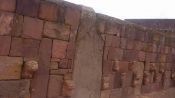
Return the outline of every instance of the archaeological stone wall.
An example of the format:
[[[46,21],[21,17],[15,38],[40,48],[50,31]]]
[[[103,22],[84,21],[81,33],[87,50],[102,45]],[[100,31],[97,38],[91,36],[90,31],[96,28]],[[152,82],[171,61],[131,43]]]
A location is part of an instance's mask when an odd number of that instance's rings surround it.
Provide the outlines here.
[[[174,86],[175,72],[175,33],[170,30],[162,31],[164,30],[151,29],[130,23],[111,17],[97,13],[93,9],[63,1],[47,0],[0,0],[0,98],[135,98],[139,96],[153,92],[157,92],[171,88]]]

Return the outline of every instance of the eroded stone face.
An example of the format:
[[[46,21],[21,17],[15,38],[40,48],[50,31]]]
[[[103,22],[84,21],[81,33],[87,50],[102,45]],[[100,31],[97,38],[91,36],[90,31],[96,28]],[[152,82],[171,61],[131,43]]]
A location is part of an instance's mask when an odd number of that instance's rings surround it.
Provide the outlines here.
[[[6,35],[10,34],[11,30],[11,25],[13,21],[13,16],[15,15],[11,13],[7,13],[3,12],[5,13],[0,13],[0,25],[1,23],[0,28],[0,35]]]
[[[0,81],[0,98],[30,98],[30,94],[29,90],[30,86],[30,80],[16,80],[12,81]]]
[[[21,77],[21,70],[23,62],[23,59],[19,57],[14,57],[0,56],[0,80],[4,80],[15,79],[20,79]]]

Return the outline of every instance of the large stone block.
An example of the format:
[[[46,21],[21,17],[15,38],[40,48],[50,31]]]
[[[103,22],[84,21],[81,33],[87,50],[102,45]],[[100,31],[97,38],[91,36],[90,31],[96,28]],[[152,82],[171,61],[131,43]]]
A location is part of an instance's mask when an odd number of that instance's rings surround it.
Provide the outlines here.
[[[30,86],[30,80],[14,80],[12,81],[0,81],[0,97],[3,98],[30,98],[30,90],[29,92]]]
[[[21,72],[23,61],[23,59],[19,57],[14,57],[0,56],[0,80],[4,80],[15,79],[20,79],[21,77]]]
[[[51,38],[54,38],[64,40],[68,40],[69,39],[70,31],[70,26],[62,24],[50,22],[46,22],[44,26],[44,36]]]
[[[0,28],[0,35],[8,35],[11,33],[12,27],[11,29],[11,25],[13,22],[14,14],[10,13],[2,12],[0,12],[0,25],[1,23]]]
[[[41,0],[17,0],[17,13],[28,16],[31,16],[36,17],[38,14],[39,7],[40,1]]]
[[[9,36],[0,36],[0,47],[1,45],[0,50],[0,55],[4,55],[2,56],[7,55],[8,55],[10,50],[11,41],[11,37]]]
[[[1,0],[0,3],[0,10],[7,11],[13,11],[11,12],[15,11],[16,5],[16,0]]]
[[[24,17],[24,21],[23,32],[23,37],[27,38],[40,39],[41,39],[42,35],[43,27],[43,21],[36,18],[26,17]]]
[[[52,57],[57,58],[65,58],[66,54],[67,44],[69,44],[65,41],[58,40],[54,40],[53,43],[52,53]]]
[[[23,44],[23,39],[22,38],[18,38],[16,37],[17,38],[12,38],[12,42],[10,52],[10,56],[22,56],[23,46],[22,48]]]
[[[41,2],[40,6],[39,15],[40,18],[51,21],[57,21],[58,17],[58,8],[57,4],[50,2],[46,1],[42,1],[44,2]]]

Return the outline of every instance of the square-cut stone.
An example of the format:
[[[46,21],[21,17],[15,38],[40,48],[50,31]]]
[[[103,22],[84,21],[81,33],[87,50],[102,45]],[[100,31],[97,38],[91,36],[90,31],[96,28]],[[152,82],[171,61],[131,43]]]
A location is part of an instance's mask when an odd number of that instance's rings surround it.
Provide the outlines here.
[[[58,17],[58,8],[57,4],[50,2],[46,1],[42,1],[44,2],[41,2],[40,6],[39,15],[40,18],[51,21],[57,21]]]
[[[42,35],[43,25],[43,21],[35,18],[28,17],[24,17],[24,21],[23,32],[23,37],[27,38],[40,39],[41,39]]]
[[[13,22],[14,14],[10,13],[2,12],[0,12],[0,35],[8,35],[11,33],[12,27],[11,29],[11,25]]]
[[[17,38],[12,38],[11,48],[10,52],[10,56],[22,56],[23,43],[23,39],[21,38],[19,38],[15,37]]]
[[[13,11],[11,12],[15,11],[16,4],[16,0],[0,0],[0,10],[7,11]]]
[[[51,38],[54,38],[64,40],[68,40],[69,39],[70,31],[70,26],[57,23],[50,22],[46,22],[44,28],[44,36]]]
[[[15,79],[20,79],[21,77],[21,70],[23,62],[23,59],[19,57],[14,57],[0,56],[0,80],[4,80]]]

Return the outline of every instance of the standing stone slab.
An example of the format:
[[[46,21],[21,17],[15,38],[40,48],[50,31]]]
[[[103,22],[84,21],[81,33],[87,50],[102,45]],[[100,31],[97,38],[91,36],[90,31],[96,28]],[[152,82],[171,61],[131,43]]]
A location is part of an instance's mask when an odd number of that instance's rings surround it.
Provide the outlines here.
[[[73,77],[75,85],[75,90],[74,88],[73,93],[72,98],[100,98],[101,81],[102,73],[102,59],[103,51],[102,53],[103,47],[103,43],[102,39],[95,29],[96,15],[92,9],[83,8],[81,16],[81,21],[80,26],[78,32],[78,36],[76,42],[76,49],[77,47],[75,58],[75,65]]]
[[[0,98],[30,98],[30,94],[29,90],[30,86],[30,80],[16,80],[12,81],[0,81]]]
[[[21,70],[23,62],[23,59],[19,57],[14,57],[0,56],[0,80],[16,79],[20,79],[21,77]]]

